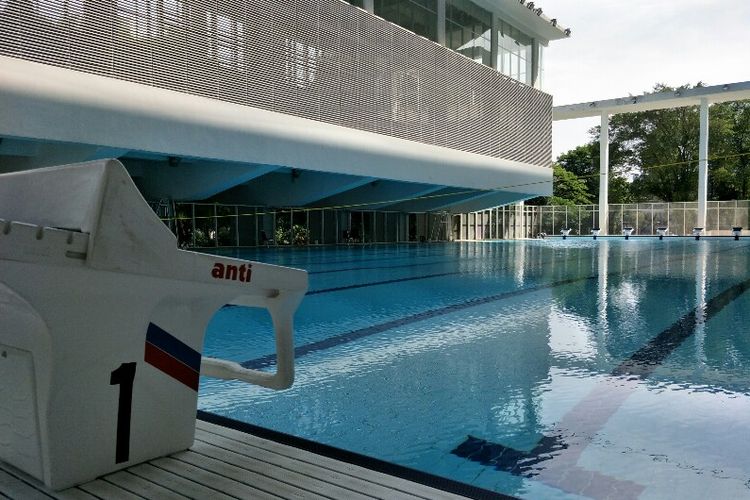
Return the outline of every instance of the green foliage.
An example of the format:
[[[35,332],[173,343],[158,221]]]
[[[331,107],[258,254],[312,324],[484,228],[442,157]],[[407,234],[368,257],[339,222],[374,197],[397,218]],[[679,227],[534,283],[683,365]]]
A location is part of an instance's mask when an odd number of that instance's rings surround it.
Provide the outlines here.
[[[569,171],[556,163],[553,167],[553,194],[550,198],[544,197],[539,197],[526,201],[526,205],[574,205],[589,204],[593,203],[591,195],[585,182],[578,177],[575,173]]]
[[[282,223],[278,223],[275,232],[275,241],[277,245],[304,245],[308,244],[309,238],[309,232],[306,227],[296,224],[291,227],[289,227]]]
[[[632,203],[636,201],[637,196],[634,192],[631,183],[624,177],[613,174],[609,177],[608,203],[619,204]]]
[[[557,164],[564,169],[580,178],[585,184],[590,197],[598,197],[599,189],[599,147],[597,143],[592,142],[581,146],[579,146],[574,149],[560,155],[557,160]]]
[[[554,180],[553,189],[553,195],[551,200],[551,204],[558,205],[576,205],[591,204],[592,202],[586,183],[580,179],[577,175],[567,170],[559,165],[555,165],[553,175]]]
[[[750,195],[750,154],[741,155],[750,151],[750,100],[716,104],[711,107],[709,122],[709,156],[716,158],[709,162],[709,198],[714,199],[748,199]]]

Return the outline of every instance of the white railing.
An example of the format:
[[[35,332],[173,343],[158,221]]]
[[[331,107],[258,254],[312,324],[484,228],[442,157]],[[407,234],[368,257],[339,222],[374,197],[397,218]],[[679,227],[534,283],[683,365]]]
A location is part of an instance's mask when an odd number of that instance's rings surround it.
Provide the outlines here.
[[[514,205],[454,216],[453,227],[454,239],[471,240],[534,238],[540,234],[559,235],[561,229],[572,228],[571,235],[590,235],[592,230],[599,227],[599,211],[597,205],[555,206],[524,206]],[[658,227],[667,227],[669,235],[691,235],[697,220],[697,202],[609,204],[609,223],[607,229],[608,234],[621,235],[623,227],[633,227],[633,235],[658,235]],[[732,235],[732,227],[739,226],[746,228],[750,227],[750,201],[708,201],[705,235]]]

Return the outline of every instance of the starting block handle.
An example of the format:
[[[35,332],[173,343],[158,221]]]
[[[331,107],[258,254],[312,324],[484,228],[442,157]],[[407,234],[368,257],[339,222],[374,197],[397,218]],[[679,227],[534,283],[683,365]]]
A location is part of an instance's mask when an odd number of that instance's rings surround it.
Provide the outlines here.
[[[302,297],[287,297],[287,301],[281,297],[276,297],[266,306],[271,316],[275,334],[277,368],[275,373],[245,368],[236,362],[227,360],[207,357],[201,357],[201,375],[222,379],[242,381],[277,390],[289,388],[294,380],[294,363],[293,316],[297,305]]]

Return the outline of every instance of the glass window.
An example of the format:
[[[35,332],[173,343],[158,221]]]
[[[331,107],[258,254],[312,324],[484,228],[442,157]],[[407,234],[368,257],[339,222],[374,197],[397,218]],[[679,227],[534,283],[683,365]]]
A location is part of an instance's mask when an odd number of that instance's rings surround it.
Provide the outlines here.
[[[211,42],[209,46],[209,57],[217,60],[220,65],[224,67],[240,70],[244,70],[245,66],[244,52],[245,40],[244,23],[231,18],[224,15],[211,12],[206,12],[208,30],[211,35]]]
[[[446,4],[446,43],[448,47],[482,64],[491,65],[491,34],[492,16],[490,12],[479,7],[467,0],[449,0]]]
[[[532,38],[522,32],[511,25],[504,21],[500,21],[497,36],[497,69],[502,73],[515,79],[527,84],[531,83],[532,74],[531,67],[533,61],[532,54]]]
[[[78,21],[82,18],[83,12],[83,4],[84,0],[34,0],[33,4],[36,12],[48,20],[58,22],[67,19]],[[0,11],[4,8],[6,1],[0,0]]]
[[[544,89],[544,46],[540,43],[538,46],[537,75],[536,88],[540,89]]]
[[[431,40],[436,41],[437,37],[437,0],[375,0],[375,14],[383,18]]]
[[[159,36],[160,33],[158,4],[156,0],[117,0],[117,15],[123,21],[126,28],[131,35],[141,38]]]
[[[350,4],[364,9],[364,0],[348,0],[348,4],[349,2]]]
[[[166,26],[183,28],[185,23],[185,9],[183,0],[117,0],[116,6],[118,18],[129,34],[140,38],[160,36],[163,28],[161,21]],[[81,4],[81,16],[83,10],[82,6],[84,0],[75,0]],[[68,3],[73,4],[74,0],[68,0]]]
[[[163,0],[163,15],[165,24],[171,25],[177,27],[183,27],[184,25],[185,12],[184,5],[182,0]]]
[[[285,74],[286,80],[299,88],[307,88],[316,80],[318,61],[322,54],[322,50],[290,39],[285,39]]]

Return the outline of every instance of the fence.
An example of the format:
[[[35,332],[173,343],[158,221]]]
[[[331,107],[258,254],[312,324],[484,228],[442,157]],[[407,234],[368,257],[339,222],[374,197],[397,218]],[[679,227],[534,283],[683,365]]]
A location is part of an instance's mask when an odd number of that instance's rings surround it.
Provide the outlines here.
[[[167,201],[151,202],[153,209],[176,235],[180,246],[197,247],[227,247],[273,245],[306,245],[388,243],[419,241],[443,241],[447,239],[447,216],[443,214],[390,212],[384,211],[359,211],[328,209],[271,209],[267,207],[210,203],[172,203]]]
[[[589,235],[592,229],[599,226],[599,211],[597,205],[561,206],[504,206],[468,214],[455,215],[453,223],[453,239],[467,240],[533,238],[540,234],[557,235],[563,227],[572,229],[571,234]],[[634,227],[634,235],[655,235],[657,227],[668,227],[671,235],[690,235],[697,219],[697,202],[678,202],[670,203],[609,204],[608,234],[622,234],[622,227]],[[732,226],[749,227],[750,201],[708,201],[705,232],[710,235],[729,235]]]
[[[409,213],[382,211],[359,211],[320,208],[276,209],[266,207],[212,203],[176,203],[161,201],[150,204],[176,235],[181,246],[198,247],[227,247],[273,245],[311,245],[393,243],[427,241],[511,239],[534,238],[540,234],[557,235],[562,228],[571,228],[574,235],[589,235],[594,227],[598,227],[598,205],[566,206],[533,206],[511,205],[475,212],[450,216],[446,213]],[[667,226],[671,235],[691,235],[697,216],[697,202],[614,204],[609,206],[609,234],[621,234],[622,226],[633,227],[635,235],[656,235],[656,227]],[[708,202],[706,232],[710,235],[729,235],[732,226],[750,227],[750,201]]]

